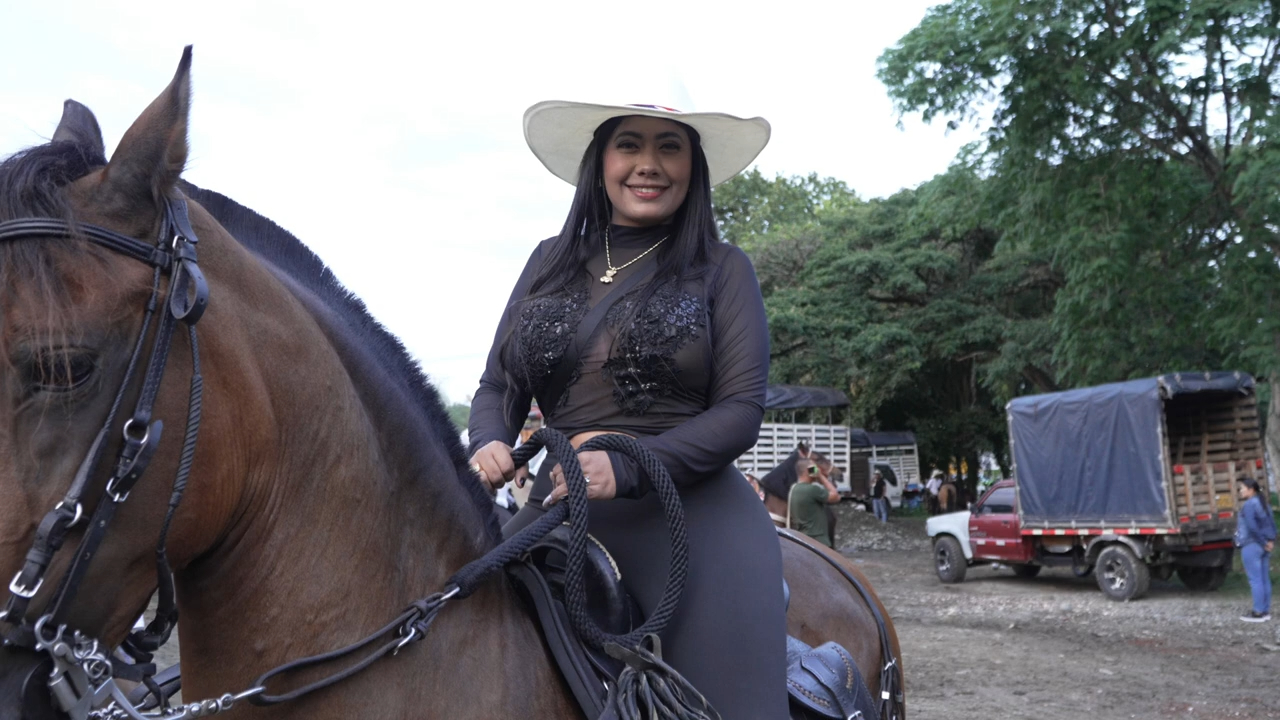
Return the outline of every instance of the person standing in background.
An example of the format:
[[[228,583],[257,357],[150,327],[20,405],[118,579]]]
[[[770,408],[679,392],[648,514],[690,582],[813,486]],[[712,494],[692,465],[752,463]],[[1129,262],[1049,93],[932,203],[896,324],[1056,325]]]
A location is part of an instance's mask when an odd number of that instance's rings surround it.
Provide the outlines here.
[[[931,472],[931,476],[926,485],[926,495],[927,511],[930,516],[938,514],[939,510],[938,496],[943,480],[942,472],[935,467]]]
[[[1266,504],[1258,482],[1252,478],[1242,475],[1238,480],[1238,494],[1241,501],[1237,522],[1235,542],[1241,549],[1241,560],[1250,583],[1253,603],[1252,610],[1241,617],[1244,622],[1264,622],[1271,619],[1270,611],[1272,588],[1270,576],[1270,557],[1276,537],[1276,529],[1272,512]]]
[[[827,516],[826,505],[838,503],[840,499],[836,488],[825,475],[821,474],[817,464],[808,458],[802,458],[797,461],[797,481],[792,487],[789,494],[787,527],[797,530],[825,545],[834,548]]]
[[[881,472],[878,469],[873,476],[872,501],[875,516],[883,523],[887,523],[889,514],[888,500],[886,496],[886,484]]]

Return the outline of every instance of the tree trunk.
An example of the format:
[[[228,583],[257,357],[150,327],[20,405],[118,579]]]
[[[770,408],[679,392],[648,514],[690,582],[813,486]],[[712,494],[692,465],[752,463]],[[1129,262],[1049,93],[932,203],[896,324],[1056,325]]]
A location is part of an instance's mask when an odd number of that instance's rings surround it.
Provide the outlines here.
[[[1280,369],[1272,371],[1269,382],[1270,388],[1270,400],[1265,425],[1265,445],[1267,460],[1266,464],[1267,473],[1264,479],[1268,493],[1277,491],[1274,475],[1276,462],[1280,461]]]

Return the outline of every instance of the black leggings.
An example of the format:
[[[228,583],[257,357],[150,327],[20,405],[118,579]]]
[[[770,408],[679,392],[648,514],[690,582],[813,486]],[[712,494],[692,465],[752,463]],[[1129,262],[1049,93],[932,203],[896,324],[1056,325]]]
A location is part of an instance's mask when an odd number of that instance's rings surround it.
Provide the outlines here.
[[[732,466],[680,489],[688,530],[690,558],[687,580],[679,607],[661,637],[663,657],[703,694],[724,720],[754,719],[777,720],[788,717],[785,658],[786,628],[780,545],[767,511],[744,477]],[[647,615],[656,605],[664,587],[669,561],[670,545],[659,498],[652,492],[638,500],[591,501],[589,508],[589,530],[615,557],[627,588]],[[541,466],[527,503],[503,529],[507,536],[537,519],[542,513],[541,503],[552,487],[549,474],[557,461],[549,455]]]

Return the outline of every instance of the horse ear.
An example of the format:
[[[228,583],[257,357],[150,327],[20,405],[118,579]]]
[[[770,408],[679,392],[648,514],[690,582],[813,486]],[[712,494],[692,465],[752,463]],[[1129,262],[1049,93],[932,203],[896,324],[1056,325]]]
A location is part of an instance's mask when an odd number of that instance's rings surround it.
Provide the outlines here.
[[[75,100],[69,99],[64,102],[62,117],[52,137],[52,142],[70,142],[91,151],[97,157],[105,157],[104,143],[98,122],[90,109]]]
[[[188,155],[187,132],[189,113],[192,46],[187,46],[171,83],[142,113],[123,136],[105,171],[102,189],[125,208],[135,208],[144,203],[153,206],[173,188],[182,173]]]

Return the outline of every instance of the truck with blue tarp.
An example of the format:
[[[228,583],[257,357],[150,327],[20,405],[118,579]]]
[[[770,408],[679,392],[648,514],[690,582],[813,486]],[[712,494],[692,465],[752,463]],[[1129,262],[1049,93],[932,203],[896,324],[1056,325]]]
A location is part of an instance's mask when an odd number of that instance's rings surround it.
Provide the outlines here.
[[[1249,476],[1268,487],[1253,378],[1241,372],[1177,373],[1055,393],[1016,398],[1006,405],[1014,481],[998,483],[967,511],[934,517],[927,521],[939,577],[946,582],[960,581],[966,567],[985,562],[1011,566],[1019,575],[1034,576],[1042,566],[1071,566],[1081,576],[1094,572],[1101,590],[1115,600],[1133,599],[1145,594],[1152,576],[1165,580],[1176,574],[1190,589],[1211,590],[1220,587],[1231,567],[1237,504],[1236,479]]]

